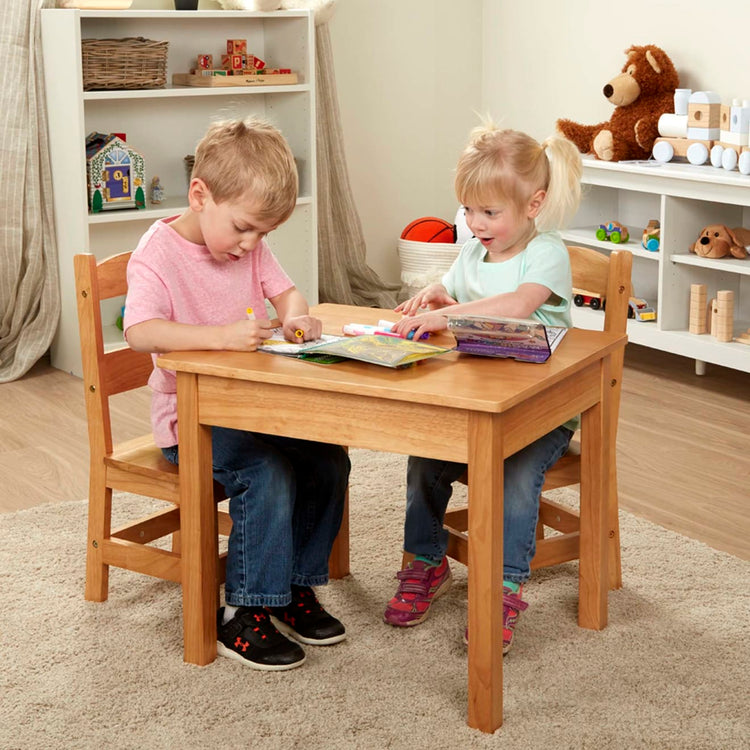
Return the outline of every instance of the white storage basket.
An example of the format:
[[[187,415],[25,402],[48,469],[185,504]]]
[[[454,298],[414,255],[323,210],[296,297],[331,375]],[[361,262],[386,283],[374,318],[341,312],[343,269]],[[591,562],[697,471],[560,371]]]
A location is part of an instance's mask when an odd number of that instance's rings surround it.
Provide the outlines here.
[[[402,296],[410,296],[428,284],[440,281],[445,272],[449,269],[459,253],[461,245],[452,243],[437,243],[421,242],[399,239],[398,244],[398,250],[401,270]]]

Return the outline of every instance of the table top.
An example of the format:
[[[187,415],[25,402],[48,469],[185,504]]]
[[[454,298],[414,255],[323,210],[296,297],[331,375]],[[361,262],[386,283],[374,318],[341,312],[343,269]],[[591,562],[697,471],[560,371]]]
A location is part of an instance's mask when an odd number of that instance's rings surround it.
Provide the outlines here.
[[[409,368],[395,369],[351,360],[328,365],[262,352],[196,351],[170,352],[159,357],[158,366],[177,371],[241,380],[288,385],[322,391],[328,391],[496,413],[505,411],[572,375],[624,345],[628,337],[616,333],[571,329],[546,363],[524,363],[509,359],[472,356],[454,351],[424,360]],[[321,304],[311,309],[311,313],[322,320],[325,333],[338,334],[345,323],[374,323],[381,319],[398,320],[400,315],[390,310],[331,304]],[[429,343],[439,346],[455,346],[453,337],[446,333],[432,336]]]

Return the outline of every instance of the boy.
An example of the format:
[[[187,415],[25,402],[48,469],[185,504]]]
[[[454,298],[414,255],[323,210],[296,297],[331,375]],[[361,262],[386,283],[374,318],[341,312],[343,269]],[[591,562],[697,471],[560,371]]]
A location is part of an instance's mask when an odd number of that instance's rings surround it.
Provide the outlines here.
[[[256,118],[214,123],[198,145],[188,193],[188,208],[182,215],[158,221],[144,234],[129,263],[124,330],[131,349],[154,352],[206,349],[252,351],[270,335],[265,300],[273,305],[289,341],[301,329],[306,340],[320,337],[322,322],[309,315],[308,304],[278,263],[264,239],[291,215],[297,199],[298,178],[291,150],[278,129]],[[233,523],[228,550],[224,607],[218,613],[218,652],[259,670],[286,670],[302,665],[306,657],[299,643],[327,646],[345,639],[345,626],[321,607],[311,587],[328,583],[328,556],[340,525],[350,465],[345,451],[339,446],[215,427],[212,432],[214,478],[224,486]],[[152,391],[151,417],[155,440],[171,463],[178,463],[176,375],[155,366],[149,381]]]

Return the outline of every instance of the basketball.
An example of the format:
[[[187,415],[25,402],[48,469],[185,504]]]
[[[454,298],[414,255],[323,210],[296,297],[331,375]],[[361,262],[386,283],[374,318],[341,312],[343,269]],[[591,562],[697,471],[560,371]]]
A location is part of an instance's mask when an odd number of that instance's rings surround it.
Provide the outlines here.
[[[401,235],[401,239],[420,242],[456,243],[456,233],[455,226],[444,220],[434,217],[423,217],[413,221],[406,226]]]

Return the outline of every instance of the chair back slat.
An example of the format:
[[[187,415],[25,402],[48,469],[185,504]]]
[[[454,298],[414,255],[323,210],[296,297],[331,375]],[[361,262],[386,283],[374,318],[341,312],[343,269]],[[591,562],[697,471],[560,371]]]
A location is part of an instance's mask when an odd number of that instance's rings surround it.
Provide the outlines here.
[[[153,369],[153,360],[151,354],[147,352],[137,352],[128,348],[115,350],[104,355],[104,364],[106,391],[109,396],[146,386]]]

